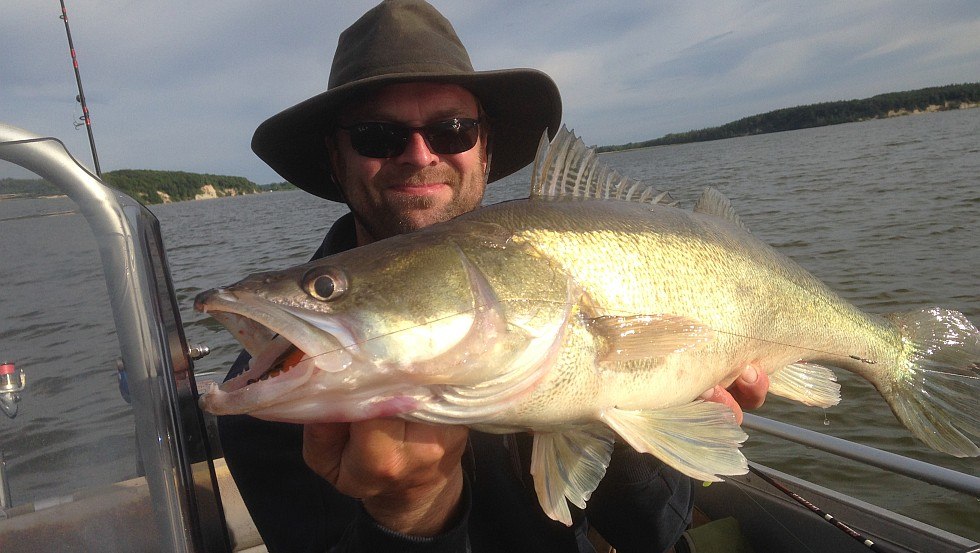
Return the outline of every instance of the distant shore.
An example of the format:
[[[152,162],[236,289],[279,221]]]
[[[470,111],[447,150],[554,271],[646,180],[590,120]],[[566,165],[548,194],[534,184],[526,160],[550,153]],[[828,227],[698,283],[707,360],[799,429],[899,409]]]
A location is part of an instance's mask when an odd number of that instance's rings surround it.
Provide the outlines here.
[[[666,145],[717,140],[886,118],[943,111],[980,108],[980,83],[950,85],[883,94],[863,99],[820,103],[776,110],[744,118],[721,126],[670,134],[652,140],[597,147],[597,152],[612,152]],[[104,182],[146,205],[209,199],[282,190],[297,190],[295,186],[286,182],[258,185],[242,177],[157,170],[118,170],[103,174]],[[45,197],[58,195],[58,188],[39,179],[7,179],[0,179],[0,201],[8,199]]]
[[[235,177],[181,172],[138,170],[122,170],[103,174],[103,181],[110,186],[132,197],[145,205],[167,204],[184,201],[193,201],[285,190],[296,190],[294,186],[284,183],[258,185],[241,177]],[[37,199],[63,197],[58,188],[40,179],[8,179],[0,179],[0,201],[14,199],[33,198]]]
[[[980,106],[980,83],[968,83],[926,88],[916,90],[883,94],[864,99],[828,102],[781,109],[747,117],[720,126],[678,133],[672,133],[655,139],[616,145],[598,147],[596,151],[603,152],[627,150],[663,145],[699,142],[764,134],[922,113],[975,108]]]
[[[895,117],[920,114],[925,113],[931,113],[943,111],[947,111],[967,109],[971,109],[980,107],[980,103],[972,103],[964,102],[959,104],[955,107],[951,107],[947,105],[935,105],[935,104],[927,106],[923,109],[917,109],[909,110],[904,108],[890,111],[886,114],[886,117]]]

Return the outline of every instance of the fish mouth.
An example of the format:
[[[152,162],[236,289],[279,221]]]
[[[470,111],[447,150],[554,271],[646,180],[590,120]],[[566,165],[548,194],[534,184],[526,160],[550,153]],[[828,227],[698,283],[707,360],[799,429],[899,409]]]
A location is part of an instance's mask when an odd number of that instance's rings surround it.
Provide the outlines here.
[[[261,381],[265,381],[270,378],[274,378],[305,361],[309,359],[303,352],[287,341],[287,347],[283,349],[281,354],[270,364],[268,369],[256,378],[250,378],[246,381],[246,385],[251,385]],[[279,339],[278,334],[273,340]]]
[[[220,385],[210,385],[200,399],[204,410],[220,415],[258,410],[285,401],[318,371],[339,372],[352,365],[352,357],[342,342],[353,344],[349,331],[334,318],[320,317],[311,322],[286,306],[271,302],[253,293],[219,288],[201,293],[195,299],[194,310],[207,314],[225,326],[251,356],[246,370]]]

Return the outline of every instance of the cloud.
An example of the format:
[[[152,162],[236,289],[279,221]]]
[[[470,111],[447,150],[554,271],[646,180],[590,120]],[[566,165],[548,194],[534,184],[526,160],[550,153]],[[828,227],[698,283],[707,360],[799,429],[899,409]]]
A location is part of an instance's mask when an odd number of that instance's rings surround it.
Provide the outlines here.
[[[980,81],[980,16],[971,0],[943,0],[927,3],[898,0],[807,2],[770,2],[754,0],[696,1],[685,3],[496,0],[464,2],[434,1],[453,23],[478,68],[535,67],[550,73],[563,92],[565,121],[591,143],[620,143],[719,124],[769,109],[949,83]],[[248,145],[254,128],[267,117],[325,89],[329,66],[339,33],[376,3],[372,1],[324,2],[309,0],[281,3],[256,0],[200,2],[185,0],[151,3],[128,0],[73,0],[67,5],[103,168],[158,168],[242,175],[261,183],[281,180],[252,154]],[[88,147],[84,132],[71,127],[80,112],[58,5],[14,0],[0,19],[0,120],[65,139],[78,157],[87,158]]]

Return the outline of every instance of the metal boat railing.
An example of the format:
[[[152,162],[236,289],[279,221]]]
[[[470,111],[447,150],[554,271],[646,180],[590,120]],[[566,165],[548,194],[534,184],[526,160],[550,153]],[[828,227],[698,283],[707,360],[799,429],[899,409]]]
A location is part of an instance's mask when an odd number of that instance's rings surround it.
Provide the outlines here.
[[[864,445],[755,415],[745,413],[742,427],[758,431],[833,454],[897,473],[932,484],[980,498],[980,478]]]

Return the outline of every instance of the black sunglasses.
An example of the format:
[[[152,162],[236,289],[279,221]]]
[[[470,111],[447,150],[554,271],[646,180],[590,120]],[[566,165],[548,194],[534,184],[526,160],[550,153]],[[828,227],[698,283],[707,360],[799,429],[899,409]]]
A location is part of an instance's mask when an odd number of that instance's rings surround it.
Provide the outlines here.
[[[365,122],[339,127],[349,133],[352,147],[361,156],[373,158],[389,158],[399,156],[404,152],[412,133],[420,132],[432,153],[447,155],[462,153],[473,148],[479,137],[479,119],[453,118],[419,127],[412,127],[396,123],[382,122]]]

